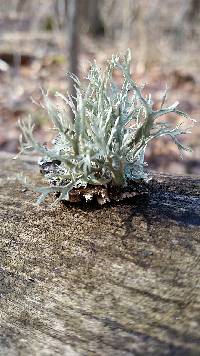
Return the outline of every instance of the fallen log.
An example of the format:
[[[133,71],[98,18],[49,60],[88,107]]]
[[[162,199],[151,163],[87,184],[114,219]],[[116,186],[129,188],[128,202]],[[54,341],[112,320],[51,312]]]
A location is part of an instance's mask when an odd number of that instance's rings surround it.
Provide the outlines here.
[[[199,315],[200,307],[199,279],[200,273],[200,178],[193,176],[169,176],[156,173],[148,184],[148,193],[118,202],[112,202],[101,207],[90,203],[72,204],[50,207],[53,198],[48,198],[46,204],[39,206],[34,205],[37,194],[30,191],[25,191],[15,177],[21,170],[35,181],[39,181],[41,176],[34,160],[28,157],[13,161],[11,156],[1,152],[0,194],[0,355],[113,355],[117,356],[142,355],[199,355],[200,339]]]

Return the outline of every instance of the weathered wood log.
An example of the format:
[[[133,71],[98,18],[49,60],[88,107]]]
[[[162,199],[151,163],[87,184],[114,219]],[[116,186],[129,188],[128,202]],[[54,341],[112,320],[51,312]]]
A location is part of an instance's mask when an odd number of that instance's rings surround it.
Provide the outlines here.
[[[10,156],[1,153],[0,193],[0,355],[35,355],[113,355],[117,356],[140,355],[199,355],[200,345],[200,295],[199,291],[200,271],[200,177],[173,177],[155,174],[149,185],[149,195],[138,196],[132,199],[99,207],[81,204],[65,206],[61,204],[54,208],[50,207],[46,204],[38,207],[34,205],[36,194],[29,191],[24,192],[20,184],[15,179],[16,174],[22,171],[34,180],[41,179],[34,162],[26,157],[14,162]]]

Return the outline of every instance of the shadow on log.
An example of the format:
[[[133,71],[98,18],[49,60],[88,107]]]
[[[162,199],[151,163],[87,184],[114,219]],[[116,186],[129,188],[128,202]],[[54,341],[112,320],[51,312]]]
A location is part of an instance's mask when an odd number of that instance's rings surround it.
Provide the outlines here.
[[[35,207],[36,194],[29,191],[23,193],[21,185],[13,179],[20,170],[35,180],[41,179],[34,162],[27,158],[21,158],[18,162],[12,161],[10,156],[1,153],[0,198],[0,258],[1,262],[0,273],[0,355],[112,355],[118,356],[141,355],[198,355],[200,339],[199,315],[200,303],[199,283],[200,269],[200,179],[196,177],[175,177],[155,174],[148,187],[148,194],[106,206],[95,208],[88,205],[60,205],[55,208],[50,208],[46,205]]]

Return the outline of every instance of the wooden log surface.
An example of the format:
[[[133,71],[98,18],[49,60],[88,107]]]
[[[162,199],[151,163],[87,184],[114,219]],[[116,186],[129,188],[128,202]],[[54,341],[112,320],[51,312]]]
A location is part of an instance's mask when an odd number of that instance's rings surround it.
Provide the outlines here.
[[[34,356],[59,355],[75,356],[106,355],[120,356],[139,355],[200,355],[200,349],[200,191],[200,177],[155,175],[149,183],[149,194],[121,202],[98,207],[89,204],[49,207],[47,203],[38,207],[34,205],[37,194],[30,191],[24,191],[19,183],[15,180],[16,174],[22,171],[34,181],[40,179],[37,167],[32,159],[23,157],[14,162],[8,154],[0,153],[0,160],[0,318],[0,355]]]

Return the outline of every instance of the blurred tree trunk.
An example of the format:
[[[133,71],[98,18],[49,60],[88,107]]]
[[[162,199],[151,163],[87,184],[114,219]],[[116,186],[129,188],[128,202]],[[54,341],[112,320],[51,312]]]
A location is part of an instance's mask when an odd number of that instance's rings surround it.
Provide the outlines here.
[[[197,20],[200,16],[200,0],[191,0],[188,13],[188,18],[190,21]]]
[[[79,50],[80,42],[80,1],[78,0],[64,0],[66,1],[67,23],[67,31],[68,47],[67,49],[69,61],[69,65],[68,67],[70,72],[78,76],[79,72],[78,65]],[[70,94],[74,96],[75,95],[75,91],[74,84],[72,80],[70,80]]]
[[[100,8],[101,0],[65,0],[66,15],[67,21],[67,28],[68,50],[69,65],[68,67],[70,72],[78,76],[79,72],[78,65],[79,52],[80,42],[80,33],[83,25],[87,30],[83,32],[89,32],[95,35],[101,35],[104,31],[103,25],[100,16]],[[72,80],[70,80],[70,91],[73,96],[75,92]]]
[[[22,12],[23,8],[25,4],[26,0],[19,0],[16,5],[16,8],[17,12]]]
[[[147,61],[148,38],[147,27],[146,27],[148,12],[148,2],[149,1],[145,0],[139,4],[138,9],[138,18],[139,16],[138,27],[139,45],[138,62],[137,69],[138,73],[142,74],[145,72]]]
[[[80,0],[81,5],[81,9],[82,19],[87,31],[88,32],[95,36],[102,35],[104,34],[104,28],[100,13],[100,9],[102,2],[102,0]]]
[[[54,10],[55,14],[57,28],[60,30],[64,27],[65,21],[65,11],[66,1],[64,0],[55,0],[54,6]]]

